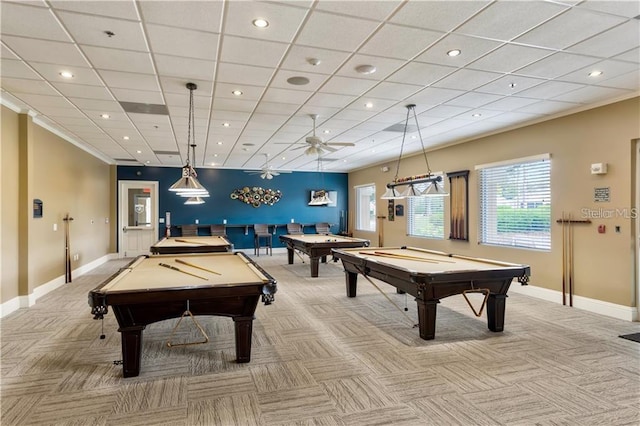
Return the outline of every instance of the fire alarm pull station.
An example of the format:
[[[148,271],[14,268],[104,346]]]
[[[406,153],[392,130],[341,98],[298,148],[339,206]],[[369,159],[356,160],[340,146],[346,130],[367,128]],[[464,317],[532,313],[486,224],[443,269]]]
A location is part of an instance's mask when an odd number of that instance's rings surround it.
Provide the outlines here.
[[[604,234],[606,230],[606,226],[604,225],[599,225],[598,228],[598,233]]]

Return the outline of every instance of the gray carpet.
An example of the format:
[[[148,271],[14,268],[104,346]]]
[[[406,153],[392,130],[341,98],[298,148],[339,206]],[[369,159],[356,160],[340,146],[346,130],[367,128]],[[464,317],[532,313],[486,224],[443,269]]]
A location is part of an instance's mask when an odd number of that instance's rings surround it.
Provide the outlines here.
[[[492,333],[487,329],[486,314],[476,319],[461,295],[447,298],[439,305],[435,340],[421,340],[413,323],[417,322],[415,302],[384,283],[379,284],[399,306],[408,308],[407,319],[367,282],[360,277],[357,298],[347,298],[341,263],[321,264],[319,278],[310,278],[308,262],[286,265],[286,253],[253,258],[278,280],[279,288],[274,305],[258,307],[254,324],[252,359],[249,364],[235,364],[233,320],[219,317],[197,317],[212,340],[204,345],[170,348],[165,345],[176,320],[152,324],[145,330],[141,375],[123,380],[122,367],[112,362],[121,359],[119,332],[111,312],[104,321],[106,339],[100,340],[100,322],[92,319],[86,293],[119,268],[123,261],[113,261],[42,297],[35,306],[15,312],[1,321],[1,425],[483,425],[636,425],[640,423],[640,345],[617,336],[637,332],[638,325],[511,293],[508,299],[504,333]],[[199,338],[194,328],[183,327],[175,339]]]

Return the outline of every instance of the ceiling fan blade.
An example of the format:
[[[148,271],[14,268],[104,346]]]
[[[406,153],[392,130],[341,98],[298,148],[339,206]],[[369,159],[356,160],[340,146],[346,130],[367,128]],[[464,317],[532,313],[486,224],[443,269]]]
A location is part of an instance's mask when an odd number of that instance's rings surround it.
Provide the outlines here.
[[[310,147],[306,146],[299,146],[301,147],[292,148],[292,150],[308,149]]]
[[[338,150],[336,149],[326,145],[323,145],[321,149],[326,150],[330,152],[335,152]]]
[[[354,143],[342,142],[329,142],[325,144],[327,145],[336,146],[355,146],[355,144]]]

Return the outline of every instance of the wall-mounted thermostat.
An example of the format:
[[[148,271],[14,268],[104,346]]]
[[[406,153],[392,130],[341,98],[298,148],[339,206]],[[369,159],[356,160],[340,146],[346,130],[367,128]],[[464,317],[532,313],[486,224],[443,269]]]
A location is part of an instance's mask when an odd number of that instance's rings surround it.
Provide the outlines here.
[[[606,174],[607,172],[607,163],[593,163],[595,164],[591,164],[591,174]]]

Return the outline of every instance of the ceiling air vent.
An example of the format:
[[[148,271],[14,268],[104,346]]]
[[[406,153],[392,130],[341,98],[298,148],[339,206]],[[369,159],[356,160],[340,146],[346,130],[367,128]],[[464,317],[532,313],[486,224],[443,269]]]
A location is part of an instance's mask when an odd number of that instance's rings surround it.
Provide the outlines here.
[[[405,130],[405,123],[397,123],[386,128],[382,131],[403,133]],[[406,128],[407,133],[411,133],[417,131],[417,126],[413,125],[407,125]]]
[[[134,162],[138,163],[139,161],[135,159],[123,158],[115,158],[113,159],[117,162]]]
[[[162,155],[171,156],[173,155],[180,156],[180,152],[178,151],[167,151],[160,150],[156,151],[152,151],[157,155]]]
[[[151,114],[164,115],[168,115],[168,110],[166,105],[158,104],[152,104],[129,102],[119,102],[125,112],[130,113]]]

